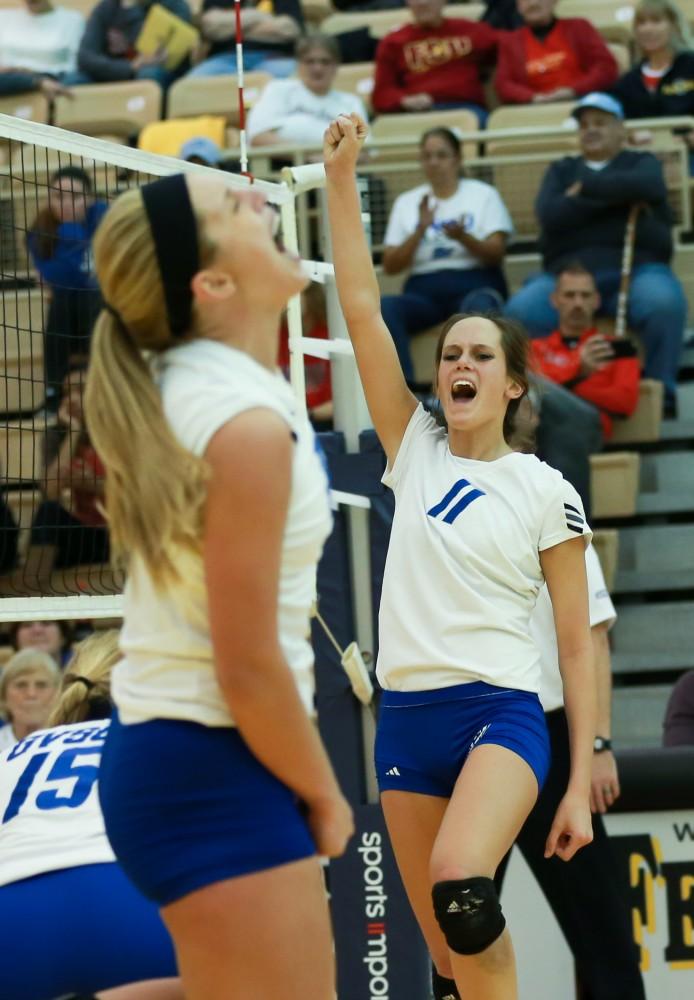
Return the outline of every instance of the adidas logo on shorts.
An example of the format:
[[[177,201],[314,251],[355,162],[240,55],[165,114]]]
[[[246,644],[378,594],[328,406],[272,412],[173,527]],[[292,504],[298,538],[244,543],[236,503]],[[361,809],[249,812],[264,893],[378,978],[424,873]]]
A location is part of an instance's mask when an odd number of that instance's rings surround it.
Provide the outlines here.
[[[401,776],[399,770],[395,765],[394,767],[393,767],[386,771],[386,776]]]

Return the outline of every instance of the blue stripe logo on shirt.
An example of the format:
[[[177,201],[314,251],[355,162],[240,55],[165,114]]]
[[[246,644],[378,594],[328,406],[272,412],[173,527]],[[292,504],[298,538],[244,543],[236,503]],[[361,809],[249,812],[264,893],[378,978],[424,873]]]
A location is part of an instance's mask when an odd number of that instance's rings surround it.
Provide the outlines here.
[[[485,496],[485,492],[475,487],[465,479],[460,479],[454,483],[450,490],[446,493],[442,500],[427,511],[427,515],[433,518],[438,518],[440,514],[445,515],[439,519],[451,525],[456,519],[473,502],[480,497]],[[461,495],[460,499],[455,502],[457,497]]]

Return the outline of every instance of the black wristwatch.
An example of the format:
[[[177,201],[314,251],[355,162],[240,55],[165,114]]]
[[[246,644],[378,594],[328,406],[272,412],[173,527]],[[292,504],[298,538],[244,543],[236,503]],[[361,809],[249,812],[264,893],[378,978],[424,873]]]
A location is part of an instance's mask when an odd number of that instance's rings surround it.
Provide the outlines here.
[[[613,749],[612,748],[612,741],[608,738],[600,736],[595,736],[593,746],[593,752],[598,753]]]

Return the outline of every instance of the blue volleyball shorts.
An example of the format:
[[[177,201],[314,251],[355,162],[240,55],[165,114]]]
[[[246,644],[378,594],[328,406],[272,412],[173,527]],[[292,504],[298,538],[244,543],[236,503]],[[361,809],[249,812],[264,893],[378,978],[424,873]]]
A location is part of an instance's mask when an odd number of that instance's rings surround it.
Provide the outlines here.
[[[192,722],[160,719],[124,726],[114,713],[103,753],[99,779],[99,793],[108,837],[119,862],[139,891],[162,907],[200,888],[227,879],[269,869],[315,855],[316,849],[301,806],[294,794],[255,758],[235,728],[212,728]]]
[[[546,778],[550,762],[550,747],[545,717],[538,696],[534,693],[499,687],[477,681],[439,689],[413,692],[383,691],[380,704],[375,749],[376,774],[380,791],[400,790],[449,798],[469,753],[476,747],[487,744],[502,746],[516,753],[531,767],[541,790]]]

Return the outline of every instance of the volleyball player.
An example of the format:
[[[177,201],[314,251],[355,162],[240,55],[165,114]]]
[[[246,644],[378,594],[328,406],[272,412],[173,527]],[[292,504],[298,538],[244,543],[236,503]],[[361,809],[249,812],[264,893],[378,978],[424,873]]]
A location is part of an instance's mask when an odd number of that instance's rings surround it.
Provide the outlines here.
[[[176,175],[124,193],[111,206],[94,240],[95,263],[106,306],[95,326],[85,408],[92,439],[106,469],[106,504],[114,554],[127,565],[121,662],[114,672],[113,694],[116,707],[103,757],[100,792],[108,836],[118,859],[136,886],[158,905],[173,937],[187,1000],[275,997],[326,1000],[334,995],[333,951],[326,898],[317,855],[340,855],[352,830],[352,821],[313,722],[313,658],[308,636],[318,557],[331,525],[328,485],[308,420],[298,414],[292,391],[275,366],[280,315],[288,299],[307,284],[299,260],[279,249],[273,237],[276,215],[258,190],[233,190],[220,178]]]
[[[182,1000],[172,941],[154,905],[135,890],[116,861],[107,840],[97,794],[99,764],[111,709],[109,690],[111,667],[120,658],[116,630],[94,635],[81,644],[63,680],[62,691],[47,728],[31,734],[0,755],[0,915],[3,955],[0,965],[0,996],[9,1000],[38,1000],[78,993],[82,996],[97,994],[101,1000]]]
[[[387,825],[408,895],[436,965],[436,999],[460,994],[480,1000],[513,1000],[518,995],[513,951],[492,877],[535,802],[547,772],[549,752],[546,724],[539,700],[539,657],[528,631],[529,617],[544,579],[552,596],[571,739],[571,770],[568,786],[547,834],[545,854],[567,860],[592,837],[589,802],[594,700],[584,549],[590,535],[577,493],[558,473],[531,456],[514,453],[510,445],[514,414],[527,388],[525,332],[503,318],[453,317],[443,328],[436,354],[436,388],[447,427],[440,427],[409,392],[379,307],[379,291],[362,228],[354,171],[366,127],[355,115],[334,120],[325,133],[324,154],[337,286],[374,425],[388,458],[384,482],[394,490],[396,502],[380,607],[378,676],[383,689],[376,743],[376,768]]]

